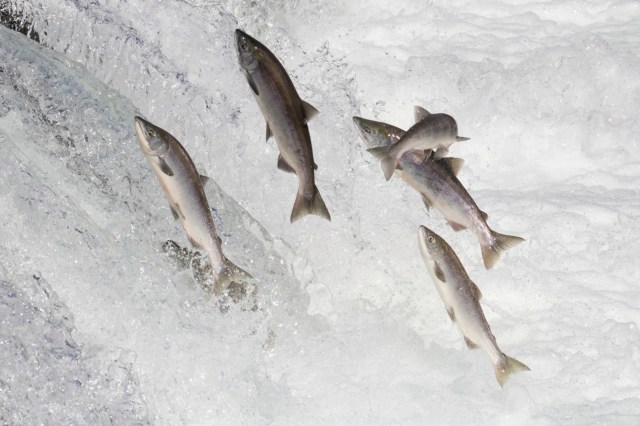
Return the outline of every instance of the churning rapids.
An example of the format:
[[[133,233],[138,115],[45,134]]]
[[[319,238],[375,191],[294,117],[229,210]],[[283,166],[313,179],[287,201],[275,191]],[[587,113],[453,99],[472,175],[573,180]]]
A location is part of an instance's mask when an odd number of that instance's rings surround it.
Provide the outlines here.
[[[145,0],[0,0],[3,22],[32,36],[0,27],[0,424],[280,424],[637,425],[640,419],[640,273],[636,262],[640,247],[640,5],[635,1],[518,0],[429,2]],[[485,271],[473,233],[452,231],[437,211],[427,213],[418,194],[396,177],[386,183],[379,164],[359,138],[351,117],[360,116],[410,128],[415,105],[454,116],[466,141],[451,146],[451,155],[466,160],[459,177],[496,229],[527,239],[507,252],[491,271]],[[240,299],[212,297],[195,284],[192,275],[161,250],[167,239],[189,246],[136,142],[132,125],[137,113],[174,134],[184,144],[201,173],[212,178],[205,189],[226,254],[258,279]],[[289,224],[297,181],[276,168],[278,149],[273,141],[265,143],[264,120],[238,65],[234,45],[234,29],[242,28],[270,47],[286,67],[302,98],[321,111],[309,124],[317,165],[316,182],[331,213],[331,222],[311,216]],[[526,363],[532,371],[513,376],[501,390],[485,353],[468,350],[456,326],[451,323],[418,251],[417,230],[422,223],[447,239],[484,295],[481,305],[502,350]]]

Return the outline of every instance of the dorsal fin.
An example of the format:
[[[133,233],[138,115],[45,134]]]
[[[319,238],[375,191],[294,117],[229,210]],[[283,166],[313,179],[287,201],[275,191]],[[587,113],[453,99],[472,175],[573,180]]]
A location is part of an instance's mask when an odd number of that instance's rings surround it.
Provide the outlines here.
[[[430,210],[431,206],[431,202],[427,197],[426,195],[422,194],[421,193],[422,200],[428,212]]]
[[[470,286],[473,293],[476,299],[476,300],[480,300],[482,298],[482,294],[478,286],[472,281],[470,281]]]
[[[205,187],[208,183],[212,179],[204,175],[200,175],[199,177],[203,187]]]
[[[268,141],[272,135],[272,133],[269,125],[267,122],[266,127],[266,141]]]
[[[430,115],[431,115],[430,112],[423,108],[419,106],[415,106],[414,109],[414,114],[415,122],[418,122]]]
[[[308,122],[315,116],[319,114],[319,111],[314,107],[310,104],[306,102],[303,100],[301,100],[302,106],[303,106],[304,114],[306,122]]]
[[[447,168],[453,175],[457,176],[464,163],[463,159],[452,157],[446,157],[441,159],[437,161],[443,166]]]

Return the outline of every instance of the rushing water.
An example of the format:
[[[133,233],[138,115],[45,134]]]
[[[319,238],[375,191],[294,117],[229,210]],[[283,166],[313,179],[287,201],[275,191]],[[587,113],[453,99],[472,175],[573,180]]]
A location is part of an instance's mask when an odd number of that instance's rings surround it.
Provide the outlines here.
[[[640,6],[634,1],[359,2],[141,1],[0,0],[13,27],[38,36],[40,43],[0,26],[0,421],[9,424],[621,424],[636,425],[640,418],[640,275],[636,262],[640,229]],[[353,114],[409,128],[413,104],[456,116],[461,134],[472,139],[453,146],[450,154],[466,159],[460,178],[498,231],[523,236],[528,241],[509,251],[491,271],[484,271],[476,238],[469,232],[454,233],[437,212],[426,213],[418,195],[396,178],[385,182],[378,162],[366,152],[351,122]],[[136,143],[132,126],[133,114],[141,114],[180,138],[202,173],[213,178],[205,189],[228,257],[258,278],[240,301],[212,298],[160,248],[167,239],[189,246]],[[309,123],[318,170],[316,182],[332,215],[332,223],[313,217],[288,224],[297,184],[295,178],[276,169],[277,147],[264,139],[264,121],[236,62],[232,33],[238,26],[262,41],[283,61],[302,97],[322,112]],[[451,324],[419,255],[415,234],[424,223],[450,241],[484,295],[482,304],[501,349],[532,367],[498,388],[487,355],[467,349],[457,328]]]

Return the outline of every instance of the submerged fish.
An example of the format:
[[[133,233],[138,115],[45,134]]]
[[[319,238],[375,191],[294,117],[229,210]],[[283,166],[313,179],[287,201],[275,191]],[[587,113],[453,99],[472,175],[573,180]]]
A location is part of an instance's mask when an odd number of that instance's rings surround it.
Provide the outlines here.
[[[267,123],[266,134],[267,140],[273,134],[279,148],[278,169],[296,174],[299,180],[299,187],[290,219],[291,223],[309,214],[314,214],[331,221],[329,212],[315,184],[314,172],[317,167],[314,162],[311,141],[307,122],[319,112],[300,98],[292,82],[281,63],[263,44],[238,29],[235,32],[236,47],[239,61],[245,72],[245,76]]]
[[[497,381],[501,387],[512,373],[531,370],[525,364],[503,353],[499,347],[481,308],[479,301],[482,296],[480,290],[468,276],[463,266],[454,251],[442,238],[422,225],[419,230],[419,245],[424,262],[432,276],[436,288],[445,305],[448,315],[458,326],[463,333],[465,342],[470,349],[480,347],[487,353],[493,363]]]
[[[372,154],[381,160],[381,163],[386,180],[390,179],[400,160],[403,154],[409,151],[437,150],[441,152],[437,156],[442,157],[448,147],[455,142],[468,140],[468,138],[458,136],[458,131],[457,124],[454,118],[446,114],[442,113],[431,114],[426,110],[420,107],[415,107],[415,113],[416,123],[402,136],[398,142],[390,146],[374,148],[367,150]]]
[[[444,216],[451,227],[456,231],[467,229],[471,230],[479,239],[484,264],[487,269],[491,268],[498,260],[502,252],[525,240],[519,237],[501,234],[492,230],[487,223],[487,214],[480,210],[473,199],[455,175],[463,164],[463,160],[449,157],[435,160],[422,152],[409,151],[401,156],[397,172],[406,183],[420,193],[427,210],[433,207]],[[383,147],[401,139],[405,132],[397,127],[385,123],[354,117],[354,121],[363,139],[368,146]]]
[[[206,251],[211,263],[214,280],[214,292],[218,293],[233,281],[252,278],[249,274],[229,261],[223,254],[219,237],[216,232],[213,220],[200,177],[192,160],[180,142],[168,132],[138,116],[134,118],[134,127],[138,142],[153,172],[160,184],[169,202],[170,208],[174,218],[179,220],[186,233],[191,244],[195,247]]]

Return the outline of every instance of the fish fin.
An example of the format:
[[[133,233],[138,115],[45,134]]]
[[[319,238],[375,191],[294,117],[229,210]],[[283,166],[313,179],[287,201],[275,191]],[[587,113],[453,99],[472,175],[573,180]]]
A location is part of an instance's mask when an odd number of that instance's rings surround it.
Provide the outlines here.
[[[452,229],[456,232],[462,231],[462,230],[466,229],[466,226],[460,224],[450,220],[447,220],[447,222]]]
[[[163,173],[169,176],[174,176],[174,174],[172,170],[168,165],[164,159],[160,157],[155,157],[158,159],[160,168]]]
[[[447,313],[450,318],[452,322],[455,322],[455,315],[454,311],[452,307],[447,307],[446,309]]]
[[[464,340],[469,350],[470,349],[477,349],[479,346],[474,342],[465,336],[464,335]]]
[[[259,92],[256,84],[251,75],[247,72],[246,71],[245,75],[248,82],[252,90],[257,97],[259,94]]]
[[[181,218],[184,219],[184,215],[181,210],[179,205],[170,203],[169,205],[172,215],[175,220],[177,220]]]
[[[199,176],[203,187],[204,187],[208,184],[211,179],[212,178],[202,175]]]
[[[414,109],[414,114],[415,122],[418,122],[422,120],[428,116],[432,114],[431,113],[425,109],[419,106],[415,106]]]
[[[277,168],[288,173],[294,173],[295,175],[295,170],[290,166],[282,156],[283,155],[279,155],[278,158]]]
[[[268,123],[266,123],[266,141],[268,141],[273,135],[271,131],[270,127]]]
[[[463,159],[452,157],[448,157],[439,159],[439,163],[448,170],[454,175],[457,176],[464,163]]]
[[[430,201],[425,195],[421,194],[422,199],[423,203],[428,211],[429,211],[431,207],[431,203]]]
[[[473,292],[475,297],[478,301],[482,299],[483,296],[480,289],[479,288],[472,280],[470,283],[472,292]]]
[[[433,157],[435,161],[443,158],[447,156],[449,152],[448,149],[449,148],[441,147],[436,150]]]
[[[316,186],[314,188],[314,194],[311,198],[306,198],[300,193],[297,194],[291,214],[290,221],[292,223],[305,216],[311,214],[319,216],[331,221],[330,214]]]
[[[302,105],[306,122],[308,122],[315,116],[319,114],[319,111],[314,107],[310,104],[305,101],[301,100]]]
[[[203,249],[204,248],[191,237],[192,236],[187,235],[188,240],[192,246],[199,249]]]
[[[314,163],[314,170],[317,170],[318,169],[318,165]]]
[[[483,260],[486,269],[490,269],[497,261],[502,253],[508,249],[526,240],[520,237],[501,234],[492,230],[490,231],[494,241],[492,246],[481,242],[481,248]]]
[[[444,283],[446,283],[446,278],[444,273],[437,262],[433,262],[435,263],[434,270],[434,272],[437,278]]]
[[[174,210],[173,204],[172,206],[171,203],[169,206],[174,220],[178,220],[179,219],[179,215],[175,208]]]
[[[502,387],[511,374],[522,371],[530,371],[529,367],[516,359],[503,354],[503,358],[494,366],[496,378],[501,387]]]
[[[230,261],[226,258],[224,258],[224,267],[215,275],[214,280],[213,292],[216,294],[220,294],[220,292],[227,288],[231,282],[238,281],[246,281],[253,278],[251,275]]]
[[[431,154],[431,150],[415,150],[410,152],[412,155],[411,160],[417,164],[420,164],[424,162],[428,159]]]
[[[456,142],[459,142],[466,141],[470,140],[470,138],[458,136],[456,138]]]
[[[391,157],[390,148],[391,147],[385,146],[381,147],[373,148],[366,150],[380,160],[385,178],[387,181],[392,177],[394,171],[398,164],[399,159]]]
[[[487,213],[483,211],[480,211],[480,213],[484,220],[487,221],[489,217]]]

